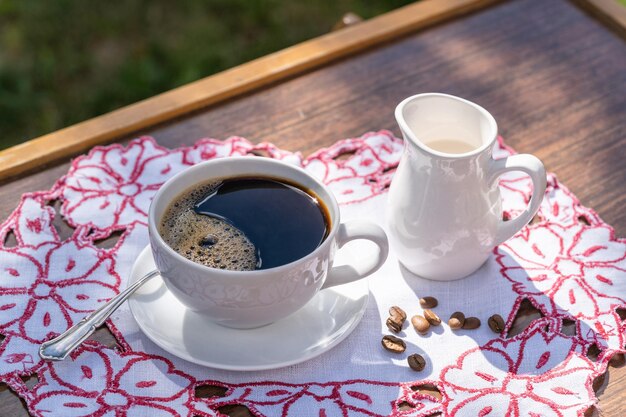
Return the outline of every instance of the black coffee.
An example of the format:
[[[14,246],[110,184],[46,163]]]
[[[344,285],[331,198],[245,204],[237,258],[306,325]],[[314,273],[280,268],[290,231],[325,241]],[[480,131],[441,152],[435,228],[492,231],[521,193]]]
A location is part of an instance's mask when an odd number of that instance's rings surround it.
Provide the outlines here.
[[[315,250],[322,242],[331,228],[327,209],[313,193],[285,181],[271,178],[234,177],[203,184],[186,191],[176,198],[167,209],[160,226],[159,231],[167,244],[180,254],[193,261],[210,267],[233,270],[266,269],[286,264],[301,258]]]

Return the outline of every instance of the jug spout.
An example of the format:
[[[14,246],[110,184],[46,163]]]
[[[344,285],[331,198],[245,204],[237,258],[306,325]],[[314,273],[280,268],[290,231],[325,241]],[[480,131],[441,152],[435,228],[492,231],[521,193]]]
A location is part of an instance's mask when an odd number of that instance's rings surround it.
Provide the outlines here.
[[[494,118],[483,108],[466,100],[446,94],[436,93],[426,93],[409,97],[397,105],[395,112],[395,117],[405,140],[422,151],[441,156],[451,155],[456,158],[463,156],[478,155],[493,143],[497,135],[497,125]]]

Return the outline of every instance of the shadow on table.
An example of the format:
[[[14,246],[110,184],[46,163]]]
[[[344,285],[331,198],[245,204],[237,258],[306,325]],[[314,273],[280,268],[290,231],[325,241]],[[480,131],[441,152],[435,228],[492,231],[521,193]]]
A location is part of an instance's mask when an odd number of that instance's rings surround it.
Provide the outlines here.
[[[490,365],[508,373],[520,375],[544,375],[569,360],[570,352],[578,352],[582,357],[594,362],[598,361],[611,336],[611,325],[603,324],[601,318],[577,320],[553,299],[548,296],[574,277],[542,276],[537,270],[527,271],[510,254],[505,247],[501,247],[479,270],[467,277],[457,281],[443,282],[432,281],[419,277],[399,264],[399,269],[406,284],[414,291],[416,300],[425,296],[435,296],[439,301],[439,306],[433,309],[441,318],[443,326],[432,327],[428,334],[420,337],[429,338],[433,330],[439,333],[452,332],[456,335],[472,338],[476,346],[469,346],[464,355],[480,354]],[[453,311],[463,311],[465,315],[478,317],[482,323],[478,330],[452,330],[445,324]],[[507,324],[505,331],[498,335],[491,331],[488,325],[488,318],[495,313],[501,314]],[[454,366],[468,372],[467,367],[476,367],[475,371],[479,370],[480,363],[469,364],[459,360]],[[409,317],[418,311],[406,312]],[[408,332],[415,331],[409,326]],[[555,282],[545,282],[551,279]]]

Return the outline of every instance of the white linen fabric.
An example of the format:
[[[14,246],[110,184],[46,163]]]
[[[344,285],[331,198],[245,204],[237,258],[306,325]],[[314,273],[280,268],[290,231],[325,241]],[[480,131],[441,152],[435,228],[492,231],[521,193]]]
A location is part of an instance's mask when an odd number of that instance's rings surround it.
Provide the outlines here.
[[[217,416],[225,405],[242,404],[259,416],[427,416],[440,411],[445,416],[579,416],[597,400],[591,386],[593,379],[605,371],[612,355],[625,352],[626,327],[622,319],[626,306],[626,240],[615,238],[613,230],[593,210],[586,208],[552,175],[537,219],[494,251],[492,257],[473,275],[455,282],[434,282],[417,277],[401,267],[392,253],[383,267],[369,278],[370,300],[362,322],[346,340],[328,352],[300,364],[269,371],[245,372],[222,371],[194,365],[162,351],[142,334],[125,305],[106,323],[118,339],[119,348],[109,348],[91,340],[62,363],[41,362],[37,353],[39,343],[63,331],[125,287],[133,262],[148,243],[146,225],[150,199],[163,182],[188,166],[205,160],[264,151],[271,157],[299,165],[326,183],[340,201],[342,220],[364,218],[385,226],[386,191],[403,149],[402,141],[386,130],[342,140],[307,157],[264,143],[255,145],[239,136],[225,140],[203,139],[188,147],[166,149],[147,136],[132,141],[126,146],[95,147],[90,153],[75,159],[68,173],[49,190],[25,194],[12,214],[0,226],[0,332],[4,337],[0,346],[0,378],[24,399],[33,416]],[[423,335],[417,334],[407,322],[399,335],[408,345],[404,354],[392,354],[381,347],[381,337],[390,333],[385,324],[391,305],[401,306],[409,316],[422,313],[419,297],[435,296],[440,302],[434,310],[445,322]],[[505,216],[514,216],[524,209],[532,191],[528,177],[511,172],[500,179]],[[517,336],[506,337],[522,302],[530,302],[543,315]],[[445,321],[455,310],[480,319],[483,325],[475,330],[451,330]],[[69,239],[61,240],[52,220],[60,215],[76,230]],[[486,320],[496,312],[506,320],[506,328],[500,335],[490,331]],[[417,352],[426,358],[426,368],[419,373],[409,368],[406,357]],[[371,247],[355,244],[346,248],[354,257],[367,256]],[[493,151],[496,158],[515,153],[500,140]],[[98,242],[120,233],[119,242],[112,248],[101,248]],[[213,396],[196,396],[197,387],[213,386]],[[441,398],[419,389],[427,384],[438,388]],[[39,381],[33,387],[20,376],[35,375]],[[50,204],[62,200],[60,214]]]

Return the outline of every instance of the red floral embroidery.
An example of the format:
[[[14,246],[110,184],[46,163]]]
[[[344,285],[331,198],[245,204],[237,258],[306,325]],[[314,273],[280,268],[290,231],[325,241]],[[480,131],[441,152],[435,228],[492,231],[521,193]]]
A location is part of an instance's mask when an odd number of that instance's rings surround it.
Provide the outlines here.
[[[347,139],[339,142],[328,148],[321,149],[310,156],[303,163],[306,170],[322,180],[334,193],[340,203],[356,203],[367,199],[382,192],[389,186],[393,172],[399,161],[402,148],[402,142],[394,138],[390,132],[382,131],[380,132],[367,134],[357,139]],[[354,157],[343,159],[337,159],[342,155],[355,153]]]
[[[183,160],[183,152],[171,152],[159,146],[150,138],[132,141],[126,149],[120,146],[98,147],[91,151],[87,156],[78,158],[74,162],[69,172],[62,181],[61,195],[65,201],[61,213],[75,225],[88,224],[97,229],[120,228],[137,221],[145,221],[151,198],[162,183],[187,165]]]
[[[547,314],[566,314],[578,318],[593,318],[603,313],[608,313],[626,302],[617,295],[614,282],[620,281],[626,271],[626,241],[614,238],[612,229],[605,225],[591,226],[576,224],[566,227],[556,224],[548,224],[526,229],[496,249],[497,259],[502,268],[503,275],[513,282],[515,291],[536,301]]]
[[[232,404],[242,404],[249,408],[256,416],[265,417],[299,415],[304,410],[311,416],[359,415],[377,417],[400,415],[415,417],[425,417],[441,411],[441,405],[434,397],[412,390],[410,383],[402,384],[359,380],[338,382],[297,384],[288,384],[277,382],[268,382],[234,385],[228,385],[215,381],[205,381],[201,383],[227,388],[225,397],[216,397],[203,401],[197,401],[195,405],[196,411],[211,417],[221,407]],[[388,402],[374,400],[382,397],[396,400]],[[400,408],[403,404],[409,406],[402,410]]]
[[[33,401],[30,408],[35,416],[60,415],[58,416],[142,415],[176,417],[190,416],[190,390],[193,382],[192,378],[174,369],[173,364],[164,358],[136,353],[122,354],[96,346],[87,346],[73,354],[71,359],[65,362],[47,363],[40,372],[41,380],[33,391]],[[156,380],[150,379],[152,374]]]
[[[119,278],[114,270],[114,263],[111,254],[85,245],[76,240],[69,240],[64,242],[48,242],[35,248],[23,247],[0,249],[0,263],[5,271],[10,269],[12,273],[0,275],[0,302],[2,313],[0,317],[0,327],[4,334],[16,334],[35,343],[39,343],[55,333],[59,333],[118,292]],[[74,259],[81,259],[80,264],[76,264]]]
[[[450,417],[475,415],[492,416],[514,416],[527,415],[531,411],[540,416],[578,416],[595,402],[591,385],[595,367],[583,354],[581,345],[573,338],[554,332],[546,333],[538,326],[545,323],[536,323],[536,325],[519,336],[508,340],[496,339],[481,347],[469,350],[459,357],[455,365],[445,368],[441,374],[445,414]]]
[[[265,143],[255,144],[236,136],[226,140],[202,139],[191,146],[168,150],[146,137],[131,141],[128,146],[95,147],[89,154],[75,159],[70,170],[51,190],[25,194],[12,214],[0,226],[0,243],[13,233],[16,245],[0,244],[0,331],[5,337],[0,346],[0,378],[24,399],[34,416],[101,416],[134,415],[167,416],[217,416],[223,405],[244,404],[259,416],[317,415],[366,416],[402,415],[419,417],[442,411],[444,416],[579,416],[595,399],[589,381],[604,371],[612,354],[625,351],[626,326],[615,309],[626,307],[626,241],[615,238],[612,229],[550,174],[546,194],[539,213],[540,222],[525,229],[494,251],[499,268],[486,272],[502,291],[510,290],[518,297],[509,314],[509,326],[522,299],[529,298],[546,316],[514,339],[494,339],[451,360],[433,380],[401,383],[364,380],[318,381],[296,384],[259,380],[256,373],[248,383],[230,384],[226,381],[203,381],[180,371],[184,363],[163,358],[153,345],[128,343],[138,335],[122,333],[113,323],[108,323],[125,354],[89,342],[68,361],[54,364],[40,362],[37,352],[40,341],[64,330],[119,290],[121,276],[126,278],[133,259],[124,252],[147,244],[145,229],[147,209],[155,192],[164,181],[188,166],[214,158],[238,155],[263,155],[300,166],[327,183],[342,205],[357,204],[384,193],[402,154],[403,143],[386,130],[340,141],[307,157]],[[504,211],[512,217],[524,209],[532,191],[527,177],[513,171],[500,179]],[[55,216],[52,200],[62,200],[61,214],[76,230],[70,238],[62,242],[52,223]],[[195,387],[204,383],[225,387],[226,396],[204,399],[194,398]],[[410,387],[427,382],[437,385],[444,395],[441,402]],[[109,237],[116,231],[122,231],[118,245],[106,250],[95,247],[95,241]],[[576,336],[566,336],[560,332],[563,318],[575,319]],[[499,139],[492,153],[497,158],[515,153]],[[19,376],[35,372],[40,382],[30,390]],[[589,361],[584,355],[593,343],[601,350],[596,363]],[[133,352],[137,345],[153,353]]]

